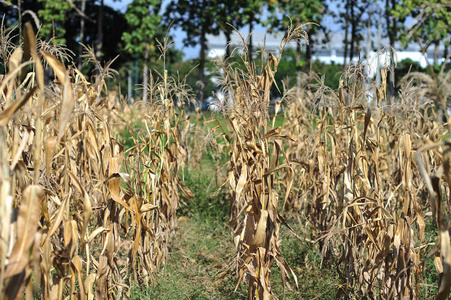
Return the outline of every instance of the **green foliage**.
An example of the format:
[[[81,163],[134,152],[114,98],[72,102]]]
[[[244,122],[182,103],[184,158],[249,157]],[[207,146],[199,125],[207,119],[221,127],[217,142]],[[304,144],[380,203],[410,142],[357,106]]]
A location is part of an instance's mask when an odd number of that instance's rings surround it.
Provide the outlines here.
[[[63,44],[67,43],[64,37],[66,31],[65,22],[67,18],[67,12],[71,9],[70,4],[67,0],[38,0],[43,6],[38,12],[39,17],[42,25],[40,32],[41,37],[48,39],[54,37],[58,39],[58,43]]]
[[[400,79],[406,75],[409,71],[414,72],[421,72],[425,71],[420,65],[419,63],[414,61],[412,59],[406,58],[397,63],[395,76],[395,82],[400,82]]]
[[[256,0],[246,0],[240,2],[242,6],[242,11],[243,17],[245,22],[249,23],[250,22],[260,23],[260,19],[263,12],[263,9],[266,2],[270,4],[270,3],[274,3],[274,1]]]
[[[161,21],[161,16],[158,14],[161,6],[161,0],[134,0],[129,4],[125,16],[128,26],[128,30],[123,33],[122,39],[125,44],[125,50],[132,54],[142,55],[148,51],[155,50],[155,42],[154,38],[157,32],[157,28]]]
[[[181,208],[181,214],[199,220],[211,222],[217,222],[221,223],[226,222],[228,215],[228,211],[229,203],[227,190],[219,188],[222,182],[217,182],[216,170],[210,166],[215,166],[214,160],[210,157],[208,153],[203,153],[203,157],[201,165],[197,170],[185,171],[184,179],[187,186],[189,186],[195,197],[193,202],[187,202],[186,206]]]
[[[424,272],[421,274],[420,281],[421,282],[420,287],[419,299],[434,299],[437,294],[438,290],[437,282],[440,282],[440,276],[435,267],[434,262],[434,255],[424,262]],[[430,218],[425,220],[426,222],[425,237],[424,235],[425,240],[433,244],[435,240],[439,233],[437,226],[433,222],[432,218]]]
[[[407,58],[399,61],[396,68],[395,81],[399,82],[401,78],[408,74],[410,72],[420,72],[424,73],[428,75],[432,75],[431,71],[435,72],[435,74],[439,74],[442,67],[444,67],[444,72],[446,73],[450,71],[451,69],[451,64],[448,64],[444,66],[434,64],[430,67],[422,68],[418,62],[412,60],[412,59]]]
[[[185,76],[189,74],[187,78],[187,84],[193,89],[191,90],[196,90],[198,84],[200,68],[198,66],[193,70],[193,66],[200,64],[199,59],[192,59],[186,61],[180,62],[174,65],[172,71],[181,75]],[[216,70],[212,62],[207,60],[205,64],[205,69],[206,71],[204,77],[204,98],[207,98],[211,96],[213,91],[216,91],[216,85],[213,81],[213,78],[215,75]]]
[[[217,22],[222,32],[223,32],[227,35],[232,33],[233,29],[230,25],[234,26],[236,28],[241,28],[244,24],[242,15],[238,12],[242,6],[242,1],[236,0],[222,0],[217,2],[217,9],[218,11]]]
[[[324,75],[325,77],[324,84],[329,87],[335,90],[338,89],[340,77],[342,73],[343,69],[342,65],[335,64],[331,64],[329,65],[322,62],[316,61],[313,64],[312,68],[314,72],[321,76]]]
[[[390,11],[391,17],[403,20],[407,18],[415,18],[413,23],[408,30],[400,31],[399,33],[399,37],[404,45],[411,41],[416,42],[418,37],[426,50],[431,45],[443,41],[446,47],[450,45],[451,39],[449,35],[450,29],[449,24],[451,24],[451,9],[448,0],[406,0],[402,1],[397,1],[396,6]]]
[[[168,78],[174,76],[177,78],[182,79],[186,77],[186,84],[193,90],[197,88],[199,69],[194,67],[198,64],[198,59],[182,60],[183,53],[180,51],[173,48],[168,49],[166,61],[168,74]],[[127,92],[128,84],[127,80],[129,71],[130,71],[133,79],[131,84],[135,85],[143,82],[143,73],[139,70],[143,70],[144,61],[142,60],[135,63],[131,61],[121,64],[118,70],[119,73],[117,77],[116,85],[112,85],[110,90],[119,90],[123,93]],[[208,75],[205,76],[205,97],[211,96],[216,87],[212,80],[214,73],[214,68],[212,62],[207,62],[207,67]],[[150,57],[151,62],[150,67],[153,75],[157,77],[158,75],[155,70],[162,70],[163,66],[163,60],[158,59],[158,55],[155,51]],[[133,89],[139,89],[139,86],[133,86]]]
[[[194,299],[198,300],[217,299],[247,299],[245,288],[240,288],[234,292],[236,281],[232,273],[226,274],[224,278],[219,278],[218,274],[225,269],[227,259],[230,255],[230,251],[234,246],[230,239],[229,229],[222,223],[207,219],[193,218],[184,216],[179,219],[179,230],[171,246],[168,264],[160,273],[157,281],[154,287],[142,289],[137,283],[131,292],[131,300],[150,299],[166,300],[171,299]]]
[[[182,0],[176,1],[172,0],[168,5],[166,9],[164,24],[168,25],[173,24],[173,26],[181,28],[187,35],[183,41],[186,46],[192,46],[200,44],[203,35],[205,39],[206,34],[219,34],[219,27],[216,21],[217,14],[216,7],[216,1],[196,0]]]
[[[281,226],[281,238],[282,242],[281,251],[288,264],[292,266],[298,277],[299,284],[299,288],[293,288],[293,291],[288,292],[290,297],[285,299],[336,299],[336,293],[339,283],[339,277],[337,272],[333,265],[323,264],[318,244],[314,244],[306,237],[300,236],[306,239],[301,241],[294,236],[286,226]],[[283,295],[281,279],[278,273],[278,268],[271,269],[276,274],[271,278],[275,279],[273,283],[275,291],[278,295]],[[293,218],[290,222],[296,233],[305,232],[305,228],[299,225]]]
[[[271,13],[268,19],[272,31],[286,31],[291,26],[299,26],[306,23],[311,22],[319,25],[323,18],[326,6],[323,0],[298,1],[286,0],[281,0],[269,5],[269,10]],[[306,47],[306,57],[305,61],[301,61],[301,45],[297,44],[297,55],[295,60],[297,72],[297,84],[300,84],[301,72],[302,70],[306,70],[310,67],[312,52],[312,44],[314,41],[314,36],[318,33],[321,28],[310,24],[305,29],[308,36],[309,42]]]
[[[290,24],[290,18],[294,24],[299,25],[308,22],[312,22],[320,24],[323,18],[326,7],[323,0],[315,0],[311,1],[305,0],[301,1],[285,0],[281,0],[273,3],[268,8],[271,13],[268,21],[273,30],[286,30]],[[312,26],[310,30],[310,34],[314,34],[318,29],[318,27]]]
[[[305,65],[305,52],[301,52],[301,59],[296,61],[296,49],[286,49],[282,58],[278,66],[277,72],[275,75],[275,81],[282,93],[282,82],[288,83],[287,88],[291,88],[296,84],[297,66],[301,65],[301,66]],[[328,65],[328,64],[318,61],[314,61],[312,64],[312,70],[320,76],[325,75],[325,85],[334,89],[338,88],[340,76],[343,69],[343,65],[333,64]],[[230,58],[230,62],[238,69],[245,70],[245,66],[239,56],[235,55]],[[273,85],[271,92],[272,97],[277,97],[281,96],[276,87]],[[258,64],[258,60],[253,61]],[[306,74],[302,75],[306,77]]]
[[[217,12],[216,1],[196,0],[180,0],[178,1],[172,0],[168,5],[166,9],[165,16],[167,25],[173,24],[174,27],[182,28],[182,30],[186,32],[187,36],[183,41],[185,45],[189,46],[200,45],[199,64],[198,68],[199,70],[197,94],[198,100],[202,101],[204,97],[205,75],[205,66],[207,46],[206,35],[211,34],[217,35],[219,32],[219,27],[217,21]]]

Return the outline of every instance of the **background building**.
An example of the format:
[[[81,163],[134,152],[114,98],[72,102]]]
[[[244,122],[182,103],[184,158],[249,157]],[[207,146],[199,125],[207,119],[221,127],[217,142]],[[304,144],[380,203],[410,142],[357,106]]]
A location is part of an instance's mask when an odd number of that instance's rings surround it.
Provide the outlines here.
[[[344,64],[344,50],[343,41],[345,37],[345,32],[330,32],[327,37],[321,32],[315,35],[315,40],[312,47],[313,49],[312,59],[328,64]],[[365,37],[359,44],[362,59],[370,59],[370,65],[374,64],[378,56],[382,65],[389,65],[388,55],[389,47],[389,41],[387,37],[381,38],[379,42],[377,37],[370,36],[368,44],[368,37]],[[427,66],[426,57],[432,65],[433,62],[434,48],[431,46],[424,56],[422,53],[420,47],[417,43],[409,43],[406,48],[402,47],[400,43],[396,42],[394,46],[397,62],[407,58],[419,63],[423,68]],[[253,41],[256,48],[264,46],[268,52],[278,53],[280,42],[282,40],[284,33],[278,33],[272,34],[261,31],[257,31],[253,33]],[[225,55],[226,39],[222,32],[219,36],[207,35],[207,44],[209,49],[208,56],[211,58],[219,57]],[[232,49],[239,46],[239,36],[235,33],[232,37]],[[442,44],[439,51],[439,62],[441,63],[445,60],[442,55],[444,46]],[[247,37],[248,32],[242,32],[242,37]],[[358,60],[358,53],[353,59],[354,61]],[[294,47],[297,45],[293,42],[289,46]],[[305,48],[305,41],[302,41],[303,49]],[[379,55],[375,55],[379,52]]]

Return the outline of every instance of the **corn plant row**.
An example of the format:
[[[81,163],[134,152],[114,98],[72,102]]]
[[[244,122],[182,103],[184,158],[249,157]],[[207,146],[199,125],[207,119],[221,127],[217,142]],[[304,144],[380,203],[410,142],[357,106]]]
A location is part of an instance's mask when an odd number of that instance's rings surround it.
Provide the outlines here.
[[[188,199],[193,195],[181,182],[178,173],[188,152],[179,143],[181,118],[175,112],[172,99],[171,86],[165,72],[154,91],[153,101],[158,104],[143,117],[146,128],[142,139],[136,142],[134,147],[126,153],[115,129],[125,126],[130,127],[120,113],[123,109],[116,99],[108,96],[105,80],[115,72],[110,69],[111,62],[103,66],[95,59],[92,49],[86,47],[86,62],[95,64],[95,82],[90,83],[79,70],[73,67],[66,68],[61,60],[38,44],[30,24],[24,24],[24,47],[15,47],[9,57],[4,58],[7,71],[0,83],[1,98],[0,129],[0,209],[1,224],[0,259],[0,299],[36,298],[53,299],[121,299],[130,297],[130,287],[136,283],[152,284],[157,270],[167,258],[169,238],[176,225],[176,213],[179,203],[179,188]],[[56,76],[55,83],[44,86],[44,71],[47,64]]]
[[[382,69],[382,83],[380,87],[372,87],[364,75],[364,63],[360,61],[350,65],[343,75],[338,91],[333,91],[323,85],[319,77],[317,86],[310,86],[294,95],[286,111],[286,130],[299,139],[286,151],[292,163],[295,181],[292,194],[288,198],[286,209],[301,213],[313,240],[318,241],[325,264],[335,264],[343,282],[337,293],[337,297],[363,297],[387,299],[418,299],[420,291],[420,278],[423,274],[426,260],[433,257],[437,272],[442,275],[437,299],[446,299],[450,290],[449,271],[450,250],[449,223],[445,220],[449,214],[449,201],[442,194],[449,193],[447,161],[448,144],[441,141],[449,131],[447,127],[436,122],[437,117],[430,94],[425,94],[424,81],[407,80],[402,88],[398,104],[390,105],[386,93],[387,70]],[[425,230],[427,222],[441,231],[436,243],[425,240]],[[430,201],[426,196],[426,189],[429,193]]]
[[[274,78],[284,47],[291,41],[307,37],[302,27],[290,28],[288,33],[281,42],[279,56],[262,51],[262,66],[259,70],[255,63],[248,58],[246,44],[242,37],[243,52],[242,59],[246,69],[240,71],[226,63],[222,71],[224,93],[227,99],[220,99],[219,105],[227,122],[229,135],[222,128],[230,154],[227,180],[230,190],[231,199],[230,208],[230,224],[236,248],[236,257],[235,262],[238,279],[237,286],[243,281],[248,283],[248,299],[271,299],[276,296],[271,286],[271,268],[275,262],[281,272],[284,285],[290,287],[288,279],[292,277],[297,286],[297,277],[281,254],[279,231],[283,219],[280,213],[280,191],[284,190],[285,194],[289,196],[293,180],[290,162],[284,150],[284,145],[290,142],[291,138],[282,134],[281,128],[271,126],[268,111],[270,103],[270,90],[274,83]],[[217,128],[222,126],[218,123]]]

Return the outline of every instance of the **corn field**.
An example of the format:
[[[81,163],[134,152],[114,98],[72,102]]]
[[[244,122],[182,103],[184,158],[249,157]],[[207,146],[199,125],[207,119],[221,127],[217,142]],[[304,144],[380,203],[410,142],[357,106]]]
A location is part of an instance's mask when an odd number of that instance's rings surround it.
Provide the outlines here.
[[[2,37],[1,50],[5,73],[0,80],[0,294],[2,299],[127,299],[135,285],[153,286],[170,255],[169,249],[177,231],[177,210],[195,197],[184,181],[183,171],[200,164],[208,142],[214,147],[214,158],[224,154],[228,160],[224,177],[218,173],[216,180],[228,190],[229,225],[235,248],[229,251],[234,258],[228,271],[236,275],[236,288],[247,286],[248,299],[278,299],[272,287],[274,268],[279,269],[283,284],[288,289],[298,289],[299,276],[282,255],[280,229],[285,227],[298,239],[319,247],[323,266],[335,267],[340,275],[336,297],[347,299],[419,299],[421,279],[425,271],[425,262],[432,258],[439,277],[437,299],[448,299],[451,286],[450,204],[451,160],[450,124],[439,119],[438,112],[451,97],[451,74],[443,72],[434,76],[412,73],[403,79],[399,95],[394,99],[386,91],[391,70],[382,69],[382,83],[378,88],[364,75],[365,63],[361,60],[350,64],[342,75],[338,91],[325,86],[323,78],[310,74],[315,80],[287,90],[274,77],[285,47],[291,41],[307,40],[304,25],[290,29],[281,42],[279,54],[261,52],[261,62],[249,61],[243,37],[243,70],[225,62],[220,65],[221,85],[226,97],[219,105],[225,125],[212,118],[213,129],[200,122],[200,111],[189,113],[187,109],[195,100],[183,78],[168,77],[164,68],[157,78],[149,76],[149,103],[130,104],[108,90],[106,82],[117,75],[110,62],[101,65],[90,47],[85,47],[85,63],[93,65],[96,75],[90,80],[69,61],[65,49],[37,40],[30,24],[24,24],[22,45],[15,46]],[[275,115],[270,115],[271,89],[275,84],[284,97],[276,103]],[[131,133],[131,147],[125,146],[121,134],[125,129]],[[281,106],[284,123],[277,126],[276,117]],[[160,47],[164,56],[169,40],[164,40]],[[49,84],[45,84],[45,72],[52,74]],[[139,121],[143,128],[136,129],[134,124]],[[302,234],[292,228],[304,228]]]

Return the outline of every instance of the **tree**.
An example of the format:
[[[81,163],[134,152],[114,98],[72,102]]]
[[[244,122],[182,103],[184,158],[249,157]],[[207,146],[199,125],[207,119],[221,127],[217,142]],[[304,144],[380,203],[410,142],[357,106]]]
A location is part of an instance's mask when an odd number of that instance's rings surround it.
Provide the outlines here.
[[[417,41],[421,42],[424,53],[428,50],[431,45],[435,46],[434,57],[434,63],[438,65],[440,43],[445,44],[445,52],[442,56],[447,57],[446,49],[450,46],[451,39],[450,37],[451,11],[451,6],[449,0],[412,0],[398,1],[390,0],[393,2],[387,14],[392,18],[405,19],[408,17],[415,18],[412,24],[407,30],[401,31],[399,37],[405,46],[409,41]]]
[[[344,44],[344,67],[347,63],[347,57],[351,62],[355,55],[356,46],[363,38],[362,32],[367,24],[367,19],[369,16],[367,13],[372,2],[373,1],[357,0],[346,0],[345,5],[345,11],[340,13],[339,14],[339,22],[342,23],[342,27],[345,31]]]
[[[42,3],[42,9],[39,10],[38,13],[42,26],[40,30],[40,36],[48,40],[53,37],[60,40],[57,42],[65,44],[66,42],[64,37],[66,30],[65,26],[66,16],[67,12],[71,9],[70,4],[67,0],[39,0],[40,3]]]
[[[7,26],[12,26],[24,24],[29,21],[34,26],[38,26],[35,22],[37,12],[42,8],[42,3],[35,0],[8,1],[1,0],[0,3],[0,13],[2,17],[4,17]],[[17,37],[18,39],[22,38],[21,26],[19,26],[19,33]],[[36,30],[39,28],[35,27],[34,29]]]
[[[239,1],[242,6],[242,10],[241,14],[243,15],[244,21],[248,24],[249,28],[248,47],[247,45],[248,50],[249,62],[252,62],[253,58],[253,44],[252,33],[256,24],[260,23],[263,10],[264,6],[267,1],[263,0],[247,0],[243,1]]]
[[[79,49],[79,42],[91,45],[97,44],[99,32],[97,21],[98,14],[101,3],[99,0],[35,0],[7,1],[3,2],[0,0],[0,12],[4,13],[7,26],[11,26],[16,25],[21,22],[24,23],[29,21],[33,25],[36,32],[39,32],[41,39],[46,39],[55,38],[51,43],[57,45],[66,44],[68,49]],[[106,5],[103,9],[103,19],[101,32],[113,32],[116,34],[108,34],[103,36],[102,41],[102,58],[106,60],[110,60],[119,54],[119,50],[117,46],[121,41],[122,32],[126,30],[124,14]],[[126,56],[121,56],[115,62],[115,66],[119,65],[125,59],[130,58]],[[81,67],[81,61],[82,51],[78,50],[78,59],[79,67]],[[37,24],[38,17],[41,28]],[[80,25],[83,20],[84,28]],[[20,43],[16,39],[14,43]],[[21,35],[17,34],[17,39]],[[84,66],[84,68],[89,68],[89,66]]]
[[[295,28],[305,23],[310,22],[320,24],[327,7],[326,6],[323,0],[305,0],[301,1],[291,0],[282,0],[275,5],[270,5],[269,10],[271,13],[269,20],[272,31],[277,30],[281,30],[286,31],[292,21]],[[306,29],[307,35],[308,33],[309,42],[306,47],[305,70],[308,71],[310,67],[312,52],[312,45],[314,42],[314,35],[322,28],[309,24]],[[299,87],[301,83],[302,64],[301,55],[301,45],[299,41],[297,44],[296,55],[297,83]],[[279,16],[283,13],[282,18]]]
[[[244,24],[243,19],[239,11],[242,7],[242,1],[236,0],[222,0],[217,2],[217,22],[221,30],[224,34],[226,38],[226,49],[224,58],[226,62],[231,55],[231,50],[230,46],[231,38],[233,31],[233,26],[237,29],[241,28]]]
[[[396,0],[386,0],[385,10],[387,34],[389,41],[391,47],[394,47],[398,30],[398,23],[396,19],[391,17],[391,13],[393,9],[396,5]],[[395,74],[389,77],[389,81],[390,103],[395,94],[395,87],[396,83],[394,82]],[[393,66],[395,57],[394,56],[393,51],[390,51],[390,64]],[[390,71],[394,73],[395,71],[394,67],[392,67]]]
[[[217,21],[217,1],[199,0],[180,0],[178,1],[172,0],[168,5],[165,13],[166,25],[174,24],[172,26],[181,28],[187,35],[183,42],[187,46],[200,45],[199,62],[199,81],[198,100],[202,102],[204,94],[205,76],[204,73],[207,47],[206,34],[212,34],[216,35],[219,34],[219,27]]]
[[[78,60],[78,64],[77,68],[81,70],[82,66],[82,55],[83,49],[82,44],[84,43],[85,33],[85,20],[86,4],[86,0],[82,0],[81,3],[81,12],[83,15],[81,16],[80,23],[80,36],[79,43],[80,41],[78,55],[79,55]]]
[[[129,5],[125,14],[125,18],[129,27],[127,31],[123,33],[122,38],[125,44],[125,49],[136,57],[140,57],[144,55],[143,80],[144,91],[143,94],[143,102],[147,103],[147,91],[148,61],[150,52],[155,48],[155,37],[157,30],[157,28],[161,21],[161,16],[158,14],[161,7],[161,0],[134,0]]]
[[[66,19],[64,23],[66,32],[64,36],[68,49],[78,49],[78,62],[80,62],[83,51],[79,49],[80,42],[94,47],[98,45],[98,38],[99,30],[97,20],[100,2],[93,0],[86,0],[84,12],[82,12],[82,2],[77,2],[73,1],[74,6],[66,14]],[[119,53],[120,48],[118,46],[122,41],[122,33],[127,30],[127,23],[123,13],[115,10],[106,4],[103,9],[103,13],[102,32],[111,33],[115,34],[104,34],[102,40],[101,60],[107,61],[116,57]],[[121,55],[114,63],[114,67],[118,66],[126,60],[131,58],[127,55]],[[91,66],[83,65],[83,71],[89,71]],[[83,31],[80,25],[81,19],[85,20]],[[93,48],[97,50],[98,48]]]
[[[99,58],[102,56],[103,46],[103,29],[104,9],[104,0],[100,0],[99,11],[98,10],[97,21],[97,38],[96,57]]]

